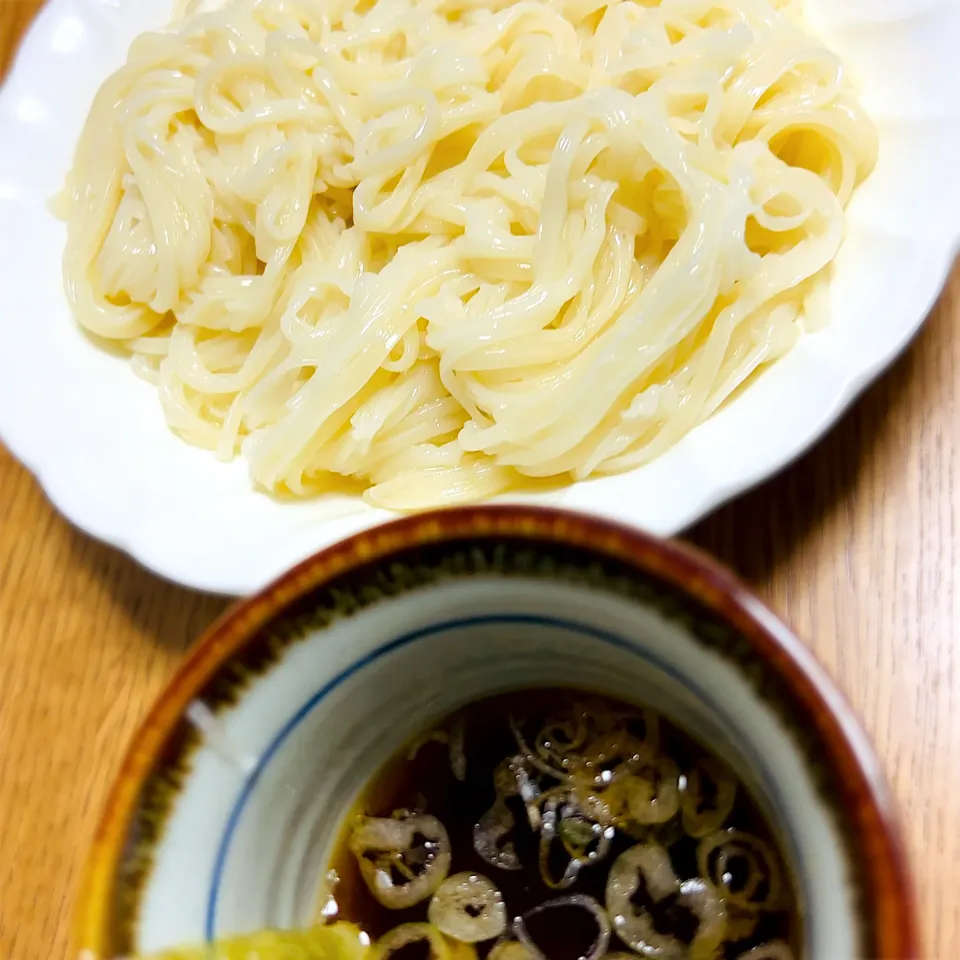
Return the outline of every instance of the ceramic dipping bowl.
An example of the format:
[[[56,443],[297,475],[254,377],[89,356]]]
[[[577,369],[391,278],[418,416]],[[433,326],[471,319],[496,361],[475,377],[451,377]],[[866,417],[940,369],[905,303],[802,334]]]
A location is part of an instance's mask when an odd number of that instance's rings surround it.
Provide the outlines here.
[[[745,782],[779,834],[802,903],[806,960],[908,960],[918,955],[912,892],[879,766],[850,708],[804,645],[734,578],[691,549],[601,521],[555,510],[488,506],[418,515],[356,536],[300,564],[261,593],[238,604],[200,639],[145,721],[129,748],[96,834],[79,907],[79,944],[87,960],[106,960],[268,927],[307,926],[316,915],[319,892],[342,819],[382,762],[433,721],[484,695],[533,686],[573,686],[655,708],[725,758]]]

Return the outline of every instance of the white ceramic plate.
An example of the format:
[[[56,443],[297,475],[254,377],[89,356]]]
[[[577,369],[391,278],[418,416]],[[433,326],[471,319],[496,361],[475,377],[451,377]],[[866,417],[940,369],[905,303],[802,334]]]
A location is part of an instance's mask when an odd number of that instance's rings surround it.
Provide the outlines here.
[[[0,437],[36,474],[54,504],[80,528],[129,552],[146,566],[175,581],[218,592],[248,593],[312,552],[389,516],[348,498],[284,504],[252,489],[243,460],[224,466],[208,452],[192,449],[167,430],[153,388],[137,379],[123,358],[106,353],[88,342],[73,322],[61,289],[60,260],[66,231],[46,210],[71,162],[72,149],[98,84],[123,62],[132,37],[169,19],[169,0],[51,0],[30,31],[0,97],[0,378]],[[951,0],[807,0],[811,23],[850,64],[880,131],[880,162],[849,208],[849,236],[835,265],[832,326],[807,338],[736,400],[656,462],[630,474],[583,483],[549,497],[550,501],[671,534],[788,463],[830,426],[859,391],[902,350],[931,308],[953,262],[960,232],[960,2]]]

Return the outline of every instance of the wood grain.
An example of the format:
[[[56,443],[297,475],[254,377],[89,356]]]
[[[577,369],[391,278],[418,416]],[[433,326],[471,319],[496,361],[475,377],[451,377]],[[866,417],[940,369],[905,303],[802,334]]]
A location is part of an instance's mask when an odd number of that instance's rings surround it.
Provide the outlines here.
[[[960,604],[960,519],[955,500],[960,469],[960,268],[915,344],[887,375],[866,393],[828,437],[784,474],[714,515],[689,535],[731,565],[809,641],[855,705],[873,738],[905,818],[905,833],[919,889],[927,955],[938,960],[960,957],[960,638],[956,634]],[[68,956],[68,929],[82,855],[124,742],[188,644],[224,607],[223,601],[163,583],[115,551],[78,534],[54,512],[29,474],[0,447],[0,960],[53,960]],[[0,0],[0,76],[38,5],[34,0]]]

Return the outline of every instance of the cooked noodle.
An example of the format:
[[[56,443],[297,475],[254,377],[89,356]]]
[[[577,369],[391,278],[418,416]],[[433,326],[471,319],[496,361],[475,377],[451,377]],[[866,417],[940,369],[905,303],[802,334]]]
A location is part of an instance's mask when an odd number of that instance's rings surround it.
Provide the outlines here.
[[[63,199],[69,230],[63,271],[70,301],[81,326],[128,349],[139,372],[157,385],[167,421],[180,436],[227,459],[242,451],[257,485],[303,496],[330,487],[332,473],[358,478],[371,502],[398,509],[486,497],[542,477],[580,478],[631,469],[661,454],[810,327],[844,231],[843,207],[876,158],[875,130],[848,90],[841,61],[805,31],[792,4],[776,0],[233,0],[214,9],[189,9],[170,28],[135,39],[126,65],[104,83],[90,111]]]

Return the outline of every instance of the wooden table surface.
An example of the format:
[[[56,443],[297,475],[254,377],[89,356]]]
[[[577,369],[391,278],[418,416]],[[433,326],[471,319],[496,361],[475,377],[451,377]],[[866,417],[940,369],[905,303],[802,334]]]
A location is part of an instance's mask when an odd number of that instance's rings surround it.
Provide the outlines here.
[[[726,561],[810,643],[852,701],[876,745],[903,813],[905,836],[915,870],[927,956],[939,960],[960,958],[960,638],[956,635],[960,605],[960,510],[956,500],[960,458],[960,267],[914,346],[817,447],[786,472],[713,516],[690,533],[690,538]],[[0,960],[55,960],[69,955],[69,926],[81,859],[125,741],[193,638],[224,608],[224,601],[164,583],[114,550],[84,537],[53,511],[33,478],[0,446]],[[38,4],[35,0],[0,0],[0,76]]]

